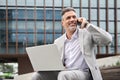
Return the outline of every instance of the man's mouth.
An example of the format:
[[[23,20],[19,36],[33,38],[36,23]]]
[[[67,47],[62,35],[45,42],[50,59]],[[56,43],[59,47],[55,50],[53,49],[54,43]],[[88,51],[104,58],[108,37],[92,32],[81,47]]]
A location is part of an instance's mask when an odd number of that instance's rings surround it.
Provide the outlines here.
[[[76,26],[76,23],[71,23],[70,26]]]

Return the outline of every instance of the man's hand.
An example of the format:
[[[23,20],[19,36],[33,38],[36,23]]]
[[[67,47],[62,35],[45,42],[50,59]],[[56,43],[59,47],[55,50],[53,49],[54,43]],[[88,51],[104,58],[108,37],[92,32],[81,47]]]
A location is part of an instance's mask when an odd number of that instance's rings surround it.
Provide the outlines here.
[[[82,23],[81,24],[80,28],[82,28],[80,29],[86,28],[87,24],[89,23],[84,17],[80,17],[79,19],[78,17],[78,22]]]

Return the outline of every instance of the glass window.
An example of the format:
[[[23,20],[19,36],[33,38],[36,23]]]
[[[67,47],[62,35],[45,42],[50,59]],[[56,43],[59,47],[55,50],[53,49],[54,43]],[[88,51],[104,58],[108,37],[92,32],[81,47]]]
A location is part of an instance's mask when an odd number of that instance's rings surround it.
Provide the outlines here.
[[[112,42],[109,47],[109,52],[110,54],[114,54],[115,50],[114,52],[115,48],[114,50],[114,34],[110,34],[112,35]]]
[[[54,6],[58,7],[56,6],[62,6],[62,0],[54,0],[54,4],[55,2]]]
[[[6,14],[5,10],[0,9],[0,19],[5,19],[6,18]]]
[[[37,12],[37,19],[43,20],[44,18],[44,12],[41,8],[40,10],[35,11]]]
[[[106,22],[100,22],[100,28],[104,29],[105,31],[106,29]]]
[[[114,8],[114,2],[115,0],[108,0],[108,7],[110,8]],[[120,0],[117,0],[118,1]]]
[[[117,12],[117,19],[120,20],[120,9],[118,9]]]
[[[72,3],[74,7],[79,7],[80,5],[80,0],[72,0],[73,3]]]
[[[46,34],[46,43],[49,44],[53,43],[53,34]]]
[[[55,28],[54,28],[56,33],[59,32],[59,33],[62,32],[62,28],[61,21],[56,21],[55,24]]]
[[[80,12],[79,8],[76,9],[75,7],[76,13],[79,18],[80,16]]]
[[[34,11],[32,10],[27,10],[27,18],[30,19],[34,19]],[[23,15],[22,13],[21,15]]]
[[[34,21],[27,21],[27,27],[30,31],[28,32],[34,32],[35,26],[35,25]]]
[[[106,1],[105,3],[106,0],[99,0],[100,2],[100,7],[106,7],[106,3],[105,5]]]
[[[97,21],[91,21],[91,23],[97,26]]]
[[[97,10],[95,9],[91,9],[91,14],[90,12],[91,16],[92,21],[93,20],[97,20]]]
[[[110,33],[114,33],[114,28],[115,30],[114,23],[115,22],[109,22],[109,27],[108,28]]]
[[[18,32],[22,33],[20,32],[27,32],[25,31],[29,32],[33,32],[34,30],[34,22],[32,21],[26,21],[28,22],[22,21],[18,21],[17,23],[18,27],[17,25],[18,31]],[[16,21],[12,21],[10,26],[10,24],[9,23],[9,27],[12,31],[12,32],[16,33]],[[25,26],[26,25],[28,26]],[[25,27],[26,27],[26,28],[25,29]],[[26,30],[27,29],[29,30]]]
[[[62,10],[56,10],[54,11],[51,9],[46,9],[45,13],[46,11],[46,14],[44,15],[44,10],[37,10],[37,19],[42,20],[44,19],[44,16],[45,16],[46,20],[53,20],[53,16],[56,18],[54,19],[57,20],[61,20],[61,13],[60,15],[61,11]],[[55,13],[54,15],[53,15],[53,11]]]
[[[6,24],[7,23],[3,20],[4,21],[0,20],[0,30],[3,30],[1,29],[5,30]]]
[[[120,7],[120,0],[117,0],[117,5],[119,9]]]
[[[26,0],[26,5],[29,6],[34,6],[34,0]]]
[[[6,48],[4,47],[0,47],[0,54],[2,54],[6,53]]]
[[[5,44],[6,38],[6,22],[5,21],[1,21],[0,19],[0,53],[5,53],[6,51],[6,42]]]
[[[91,2],[91,7],[97,7],[97,0],[91,0],[91,1],[90,4]]]
[[[46,10],[46,20],[52,20],[53,18],[53,14],[52,10]]]
[[[12,33],[11,37],[12,41],[12,42],[16,42],[17,36],[18,38],[18,42],[26,43],[25,42],[27,41],[26,36],[24,33],[18,33],[16,36],[16,33]]]
[[[19,11],[18,9],[16,13],[16,10],[12,10],[12,18],[15,19],[16,19],[16,17],[19,19],[25,19],[25,10],[19,9]]]
[[[62,35],[61,15],[62,3],[64,3],[63,6],[63,7],[67,7],[72,6],[76,9],[77,16],[80,16],[80,0],[54,0],[54,5],[52,0],[0,0],[0,41],[0,53],[5,53],[6,49],[6,8],[6,3],[8,6],[8,20],[9,18],[8,25],[9,30],[8,33],[9,49],[9,53],[15,53],[15,49],[16,45],[15,45],[17,37],[18,37],[18,45],[22,47],[19,47],[18,52],[22,53],[25,52],[25,47],[27,42],[28,44],[28,46],[34,45],[35,41],[34,41],[36,37],[37,41],[37,44],[44,44],[44,37],[46,38],[46,42],[48,43],[52,43],[53,41],[53,37],[54,35],[55,39]],[[109,48],[111,50],[109,51],[111,54],[114,53],[114,30],[115,26],[114,19],[115,15],[114,17],[114,5],[115,0],[109,0],[108,1],[108,18],[109,22],[108,27],[110,33],[112,34],[113,38],[113,43],[112,43]],[[100,1],[100,27],[106,30],[106,0],[99,0]],[[90,0],[91,8],[91,14],[90,12],[91,19],[91,23],[95,25],[99,25],[97,23],[97,0]],[[120,0],[116,0],[117,1],[117,19],[118,43],[118,52],[120,52],[120,21],[119,23],[120,17]],[[82,2],[82,17],[84,17],[88,20],[89,15],[88,8],[89,0],[81,0]],[[106,52],[105,47],[101,47],[101,51],[100,52],[104,54]],[[44,3],[46,8],[45,7],[46,12],[44,16]],[[44,17],[45,15],[46,22],[44,25]],[[55,10],[53,13],[53,6],[55,6]],[[55,19],[55,23],[53,23],[53,16]],[[44,27],[46,31],[46,34],[44,34]],[[17,11],[15,6],[18,5],[17,7]],[[16,31],[17,31],[18,34],[16,36]],[[53,26],[54,24],[54,29],[56,30],[53,30]],[[55,34],[53,34],[53,31],[55,31]],[[36,11],[34,11],[35,9],[36,6]],[[52,14],[55,13],[55,15]],[[5,2],[7,1],[8,3]],[[26,11],[25,9],[26,6]],[[35,20],[36,17],[36,22]],[[16,21],[17,18],[17,23]],[[24,20],[27,19],[26,21]],[[36,33],[38,34],[33,34]],[[43,2],[45,1],[45,3]],[[19,29],[17,30],[15,29]],[[1,46],[2,44],[2,48]],[[16,3],[17,1],[17,4]]]
[[[44,32],[44,21],[37,21],[36,24],[37,32]]]
[[[43,0],[36,0],[36,6],[43,6],[44,4],[43,5]]]
[[[102,47],[100,47],[100,52],[101,54],[105,54],[106,52],[106,47],[104,46]]]
[[[115,49],[114,48],[115,46],[114,41],[115,43],[115,39],[114,34],[110,34],[112,35],[112,38],[111,49],[112,52],[116,52],[114,51]]]
[[[100,9],[100,20],[106,20],[106,14],[105,9]]]
[[[66,7],[67,5],[67,7],[72,5],[70,5],[71,0],[63,0],[64,2],[63,3],[65,4],[62,4]]]
[[[13,24],[8,26],[12,29],[12,32],[16,32],[16,22],[18,26],[17,25],[18,31],[19,32],[25,32],[25,21],[19,21],[17,22],[15,21],[10,22]]]
[[[6,0],[0,0],[0,5],[6,5]]]
[[[25,4],[25,1],[27,0],[15,0],[17,1],[17,5],[22,6],[26,5]],[[12,1],[13,0],[11,0],[11,1]]]
[[[120,33],[118,33],[118,53],[120,53]]]
[[[119,21],[117,26],[119,27],[117,27],[118,29],[117,28],[118,32],[117,30],[118,34],[118,53],[120,53],[120,23]]]
[[[118,33],[118,45],[120,48],[120,33]]]
[[[53,32],[53,22],[51,21],[47,21],[46,26],[46,32]]]
[[[53,6],[53,0],[45,0],[45,5],[48,6]]]
[[[33,45],[34,39],[34,35],[35,34],[31,33],[26,36],[24,36],[24,41],[26,42],[27,40],[28,43],[32,43]]]
[[[117,26],[118,30],[117,28],[119,35],[120,33],[120,22],[117,22],[117,24],[118,28]]]
[[[55,20],[60,20],[61,22],[61,10],[55,10],[55,14],[54,17],[55,15]]]
[[[44,43],[44,33],[40,34],[37,34],[37,44],[39,45],[43,45]]]
[[[114,20],[114,10],[113,9],[109,9],[108,16],[109,21],[110,20]]]
[[[15,0],[6,0],[8,1],[8,5],[15,5]]]
[[[82,0],[82,7],[88,7],[88,0]]]
[[[0,29],[0,43],[3,43],[6,38],[5,35],[6,37],[5,29]]]
[[[88,19],[88,9],[82,9],[82,17],[86,17],[84,18]]]
[[[56,39],[62,35],[62,33],[60,34],[61,33],[57,34],[56,32],[55,36],[55,40]]]

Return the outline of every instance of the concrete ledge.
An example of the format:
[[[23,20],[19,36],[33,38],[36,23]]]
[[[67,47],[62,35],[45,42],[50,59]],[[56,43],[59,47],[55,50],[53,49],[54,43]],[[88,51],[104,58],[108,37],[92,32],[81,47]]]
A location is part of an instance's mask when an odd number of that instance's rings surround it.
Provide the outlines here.
[[[120,80],[120,56],[112,56],[114,57],[109,57],[98,59],[97,60],[98,65],[100,68],[102,74],[103,80]]]
[[[33,71],[32,73],[28,73],[20,75],[15,76],[14,79],[15,80],[31,80],[31,75],[32,77]]]
[[[106,58],[100,58],[100,59],[97,59],[98,66],[101,68],[101,72],[104,80],[119,80],[120,79],[120,75],[118,76],[118,75],[115,75],[116,73],[120,73],[120,67],[117,67],[117,68],[108,68],[113,66],[116,65],[117,62],[120,62],[120,56],[106,57]],[[32,73],[22,74],[22,75],[18,75],[14,77],[14,80],[31,80],[31,76],[32,76],[33,72]],[[112,79],[112,77],[116,76],[116,78]],[[114,74],[114,76],[112,76]],[[112,73],[111,72],[112,72]],[[118,78],[119,77],[119,78]],[[117,79],[116,78],[117,78]]]
[[[101,73],[102,73],[103,80],[120,80],[120,66],[116,66],[118,67],[112,67],[101,69]]]
[[[109,57],[97,59],[97,63],[100,68],[104,68],[108,67],[117,66],[117,64],[120,64],[120,56],[112,56],[114,57]]]

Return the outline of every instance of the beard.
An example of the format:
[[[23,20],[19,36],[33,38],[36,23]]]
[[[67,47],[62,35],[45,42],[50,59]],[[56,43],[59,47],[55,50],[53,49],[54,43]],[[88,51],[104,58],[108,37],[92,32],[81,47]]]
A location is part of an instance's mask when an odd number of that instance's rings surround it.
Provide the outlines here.
[[[75,31],[77,27],[73,26],[69,26],[68,29],[71,31]]]

